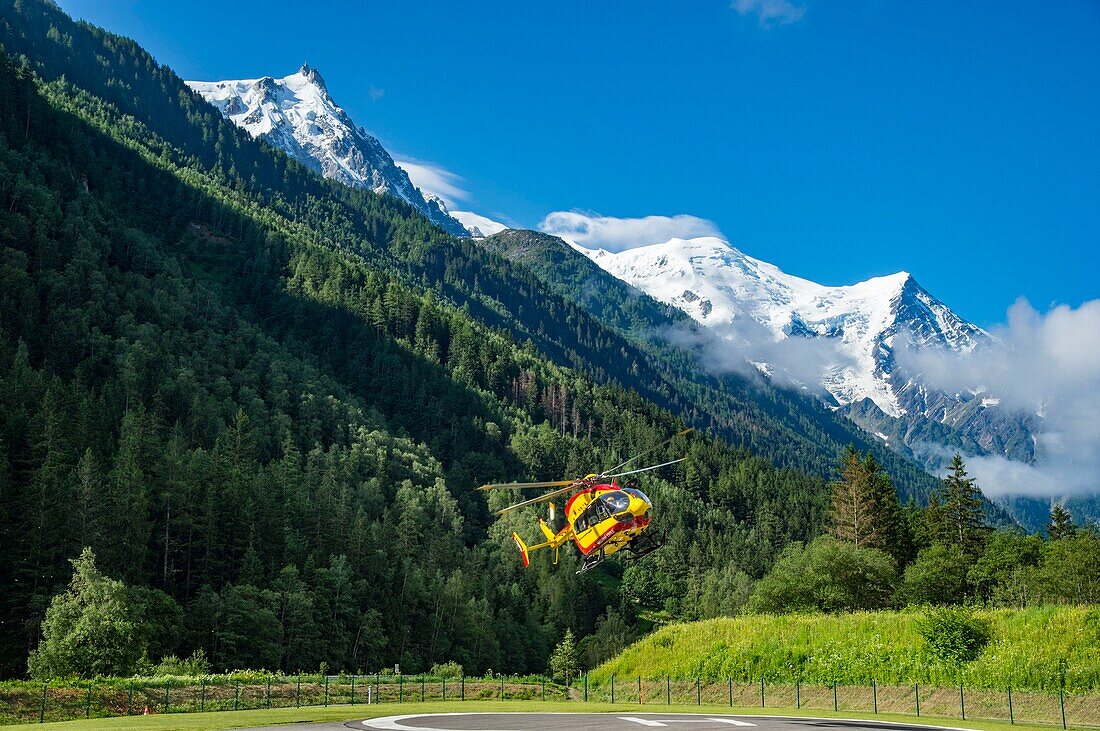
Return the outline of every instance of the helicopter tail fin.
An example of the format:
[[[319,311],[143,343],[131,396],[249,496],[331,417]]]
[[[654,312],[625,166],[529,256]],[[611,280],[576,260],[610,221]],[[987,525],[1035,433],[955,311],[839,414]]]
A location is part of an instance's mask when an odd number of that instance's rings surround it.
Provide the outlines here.
[[[520,551],[522,556],[522,560],[525,568],[529,567],[530,562],[529,555],[529,550],[527,545],[516,532],[513,532],[512,537]]]
[[[548,542],[552,542],[555,538],[555,533],[549,526],[546,522],[540,519],[539,523],[540,527]]]

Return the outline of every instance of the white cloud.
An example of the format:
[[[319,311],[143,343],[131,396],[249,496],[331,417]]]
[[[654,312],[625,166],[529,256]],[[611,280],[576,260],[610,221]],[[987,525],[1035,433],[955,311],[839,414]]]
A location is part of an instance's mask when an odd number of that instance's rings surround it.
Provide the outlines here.
[[[796,5],[788,0],[733,0],[730,6],[743,16],[754,15],[758,18],[759,25],[765,28],[797,22],[804,16],[806,10],[805,6]]]
[[[451,211],[451,216],[457,220],[472,233],[476,229],[480,232],[482,236],[490,236],[494,234],[507,229],[508,225],[476,213],[467,211]]]
[[[407,172],[413,184],[426,193],[431,193],[443,199],[448,208],[452,208],[459,202],[468,202],[471,198],[471,194],[463,187],[465,180],[461,176],[433,163],[414,159],[395,159],[395,163]]]
[[[967,463],[983,491],[990,495],[1017,494],[1052,496],[1100,492],[1100,299],[1086,302],[1076,309],[1063,305],[1042,314],[1021,298],[1008,310],[1008,324],[992,330],[993,344],[965,355],[898,349],[898,358],[909,368],[921,372],[927,384],[952,393],[975,388],[1001,400],[998,407],[1041,416],[1043,430],[1036,437],[1037,459],[1034,465],[1010,461],[1000,456],[970,457]]]
[[[770,329],[750,318],[739,317],[728,323],[706,326],[690,323],[672,328],[665,334],[669,341],[697,352],[704,367],[714,373],[736,373],[755,379],[762,379],[765,372],[771,382],[830,400],[830,396],[821,384],[828,376],[846,368],[858,368],[859,364],[838,339],[828,338],[790,337],[778,339]]]
[[[372,101],[377,101],[384,97],[385,91],[383,88],[376,87],[373,85],[369,85],[367,92],[368,98]]]
[[[685,214],[670,216],[648,216],[640,218],[619,218],[579,211],[556,211],[547,215],[537,227],[544,232],[561,237],[587,248],[602,248],[615,252],[655,243],[661,243],[674,238],[693,238],[703,236],[723,236],[716,225],[708,220]]]

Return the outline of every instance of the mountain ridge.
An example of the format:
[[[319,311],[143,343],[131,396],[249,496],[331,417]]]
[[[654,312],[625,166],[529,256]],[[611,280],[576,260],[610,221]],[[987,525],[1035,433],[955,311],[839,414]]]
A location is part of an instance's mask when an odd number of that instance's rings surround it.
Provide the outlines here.
[[[673,240],[616,252],[569,244],[609,273],[687,314],[696,322],[713,330],[751,363],[771,377],[784,376],[799,388],[814,390],[831,405],[895,449],[935,471],[944,465],[947,451],[958,450],[973,454],[996,454],[1023,461],[1035,459],[1031,432],[1039,426],[1033,418],[999,411],[995,394],[948,394],[927,386],[899,349],[935,350],[966,354],[989,343],[991,335],[956,314],[904,271],[847,285],[830,286],[785,273],[776,266],[750,256],[716,236]],[[807,353],[785,346],[801,343],[820,345]],[[807,373],[807,360],[826,364],[820,372]]]
[[[347,185],[392,195],[410,204],[434,223],[455,235],[466,236],[468,232],[464,225],[450,215],[438,197],[425,194],[412,183],[407,172],[397,164],[378,139],[367,133],[333,100],[319,71],[305,64],[295,73],[279,79],[267,75],[256,79],[209,81],[186,81],[187,86],[214,106],[228,119],[254,137],[265,139],[310,169]]]

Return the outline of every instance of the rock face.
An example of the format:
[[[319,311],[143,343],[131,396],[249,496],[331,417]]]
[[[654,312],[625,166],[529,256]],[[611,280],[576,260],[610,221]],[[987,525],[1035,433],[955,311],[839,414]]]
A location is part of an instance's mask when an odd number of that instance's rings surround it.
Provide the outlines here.
[[[354,123],[344,110],[333,101],[319,72],[304,64],[297,73],[278,79],[268,76],[257,79],[216,81],[187,81],[188,86],[217,108],[227,118],[257,138],[262,137],[308,167],[325,176],[351,186],[394,196],[410,204],[433,222],[455,235],[468,236],[466,228],[448,213],[438,198],[427,199],[376,138]]]
[[[988,333],[963,319],[923,288],[909,273],[901,272],[846,286],[829,287],[788,274],[766,262],[750,257],[718,238],[678,239],[616,253],[575,247],[612,275],[683,311],[725,338],[761,371],[774,375],[783,371],[795,384],[818,393],[828,402],[894,448],[936,469],[950,452],[960,449],[966,453],[995,454],[1029,462],[1035,457],[1031,432],[1037,424],[998,409],[996,399],[970,393],[948,394],[925,386],[919,374],[907,371],[897,352],[904,342],[909,348],[967,352],[988,342]],[[825,346],[816,350],[786,350],[775,345],[798,338]],[[819,358],[813,369],[806,369],[806,359]],[[790,353],[800,353],[801,363],[792,363]],[[810,370],[818,382],[806,383]]]

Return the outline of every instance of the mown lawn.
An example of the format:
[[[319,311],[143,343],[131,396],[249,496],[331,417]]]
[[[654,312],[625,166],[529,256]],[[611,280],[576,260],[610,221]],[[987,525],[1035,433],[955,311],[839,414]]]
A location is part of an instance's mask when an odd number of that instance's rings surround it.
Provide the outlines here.
[[[271,725],[326,722],[341,722],[381,716],[416,713],[475,712],[635,713],[656,712],[694,713],[707,714],[779,715],[833,718],[874,718],[879,720],[912,723],[917,720],[910,716],[881,714],[874,717],[867,714],[789,711],[764,713],[752,708],[730,708],[722,705],[700,706],[677,706],[597,703],[531,702],[515,701],[386,704],[350,706],[142,716],[123,718],[110,718],[12,726],[5,728],[80,731],[104,731],[111,729],[142,731],[215,731]],[[1049,731],[1052,727],[977,721],[961,722],[957,719],[922,717],[920,723],[988,731]]]

